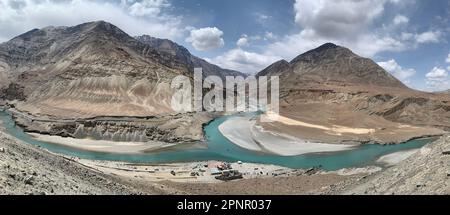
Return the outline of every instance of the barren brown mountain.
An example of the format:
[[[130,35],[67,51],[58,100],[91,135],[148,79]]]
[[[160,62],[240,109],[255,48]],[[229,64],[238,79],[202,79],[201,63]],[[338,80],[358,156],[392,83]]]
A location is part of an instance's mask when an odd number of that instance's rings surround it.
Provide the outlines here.
[[[281,117],[278,122],[268,123],[260,123],[266,129],[313,141],[336,142],[368,142],[391,143],[402,142],[412,138],[443,133],[443,130],[450,131],[450,95],[420,92],[409,88],[370,59],[360,57],[348,49],[329,43],[296,57],[292,62],[279,61],[262,71],[257,75],[278,75],[280,79]]]

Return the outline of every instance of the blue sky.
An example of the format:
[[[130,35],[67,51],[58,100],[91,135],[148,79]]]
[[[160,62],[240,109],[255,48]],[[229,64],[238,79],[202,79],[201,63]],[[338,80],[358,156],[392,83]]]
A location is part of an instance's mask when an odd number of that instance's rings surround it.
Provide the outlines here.
[[[360,55],[371,58],[412,88],[428,91],[438,91],[450,88],[450,40],[450,2],[446,0],[267,0],[118,0],[103,1],[82,0],[0,0],[0,41],[6,41],[15,36],[33,28],[41,28],[47,26],[68,26],[96,20],[104,20],[113,23],[131,35],[148,34],[157,37],[171,39],[186,47],[194,54],[220,66],[250,73],[255,73],[279,59],[290,60],[299,54],[327,42],[332,42],[349,48]]]

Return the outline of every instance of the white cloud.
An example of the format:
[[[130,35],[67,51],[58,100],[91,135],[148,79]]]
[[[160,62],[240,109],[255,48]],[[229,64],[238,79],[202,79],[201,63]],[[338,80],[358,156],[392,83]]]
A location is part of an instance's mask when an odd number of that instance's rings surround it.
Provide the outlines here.
[[[426,74],[426,83],[428,88],[432,91],[441,91],[446,90],[450,88],[450,81],[448,77],[448,71],[442,68],[436,67],[434,67],[430,72]]]
[[[296,0],[294,5],[295,13],[295,22],[300,26],[299,32],[283,37],[268,45],[264,54],[266,55],[281,56],[286,59],[291,59],[300,54],[327,42],[332,42],[338,45],[348,47],[356,53],[365,57],[372,57],[381,52],[399,52],[417,47],[419,44],[439,42],[442,33],[438,31],[428,31],[423,33],[405,32],[401,33],[399,28],[395,28],[392,24],[378,26],[380,18],[384,15],[388,4],[393,7],[402,7],[408,3],[397,0],[339,0],[335,1],[319,0]],[[409,20],[406,16],[400,15],[395,17],[393,23],[402,24],[409,22]]]
[[[361,35],[356,39],[352,41],[319,37],[312,31],[308,30],[304,30],[297,34],[289,35],[278,41],[268,45],[266,55],[272,55],[281,56],[286,59],[291,59],[300,54],[328,42],[332,42],[338,45],[350,48],[353,51],[360,55],[367,57],[372,57],[379,52],[388,51],[401,51],[407,49],[406,44],[389,36],[381,36],[374,34]]]
[[[257,35],[249,36],[245,34],[240,37],[236,43],[237,46],[240,47],[247,47],[251,45],[253,41],[262,41],[260,40],[269,41],[274,41],[277,37],[276,35],[271,32],[266,31],[263,36]]]
[[[272,18],[273,17],[266,14],[260,13],[254,13],[254,15],[256,18],[256,22],[257,22],[262,25],[266,25],[268,21],[270,21]]]
[[[407,24],[409,22],[409,18],[405,16],[401,15],[397,15],[394,19],[393,21],[394,25],[398,25]]]
[[[400,39],[401,38],[403,40],[410,40],[414,38],[415,36],[415,34],[408,32],[402,32],[401,35]]]
[[[403,42],[408,42],[414,46],[412,47],[414,47],[420,44],[433,43],[437,43],[440,41],[443,34],[441,31],[428,31],[420,33],[402,32],[400,38]]]
[[[240,48],[236,48],[238,49],[233,49],[227,52],[220,56],[216,57],[212,59],[206,59],[209,61],[224,68],[227,68],[251,74],[257,73],[271,64],[282,58],[274,56],[269,56],[243,50]]]
[[[223,47],[225,43],[222,37],[223,36],[223,32],[217,28],[215,27],[209,27],[205,28],[195,29],[191,30],[190,35],[186,40],[186,42],[190,43],[196,50],[202,51],[206,51],[215,49]]]
[[[242,47],[249,46],[249,40],[248,36],[244,34],[245,35],[240,36],[242,37],[238,39],[237,43],[236,43],[238,47]]]
[[[439,31],[428,31],[420,34],[418,34],[415,36],[416,42],[420,44],[427,43],[435,43],[439,42],[441,36],[441,32]]]
[[[158,37],[173,39],[179,38],[184,34],[184,30],[181,26],[181,17],[172,15],[164,11],[171,5],[165,0],[146,0],[142,1],[126,0],[122,0],[120,3],[116,2],[85,0],[22,0],[18,1],[0,0],[0,39],[6,40],[35,28],[42,28],[48,26],[71,26],[80,24],[86,22],[102,20],[112,23],[132,35],[138,35],[147,34]]]
[[[167,0],[145,0],[141,1],[137,1],[131,4],[129,8],[130,14],[134,16],[155,16],[160,14],[162,9],[170,6],[170,5]],[[123,4],[127,2],[122,1],[122,5]]]
[[[408,45],[397,36],[387,31],[393,29],[388,29],[378,28],[374,26],[375,21],[382,16],[385,10],[386,3],[400,4],[400,2],[385,0],[376,1],[370,0],[340,0],[336,1],[318,0],[296,0],[294,7],[296,13],[295,18],[295,22],[300,26],[299,33],[288,35],[271,44],[269,44],[265,55],[281,56],[286,59],[291,59],[300,54],[327,42],[332,42],[349,48],[358,54],[367,57],[372,57],[378,53],[386,51],[391,51],[398,52],[407,49]],[[397,21],[405,21],[404,18],[397,18]]]
[[[429,80],[439,81],[443,81],[443,80],[447,79],[448,75],[448,73],[445,69],[436,67],[434,67],[430,72],[426,74],[426,78]]]
[[[341,0],[337,1],[319,0],[296,0],[294,7],[296,13],[295,20],[301,27],[312,30],[317,35],[322,37],[343,38],[352,38],[361,32],[366,30],[369,24],[371,24],[375,19],[381,15],[384,10],[384,0],[377,1],[369,0]]]
[[[277,39],[277,36],[272,32],[270,32],[266,31],[264,36],[264,40],[272,40]]]
[[[449,53],[447,58],[446,61],[448,63],[450,63],[450,53]]]
[[[449,80],[437,81],[427,80],[426,82],[427,90],[433,92],[439,92],[450,89],[450,82]]]
[[[379,62],[377,63],[387,71],[396,77],[396,78],[405,83],[410,83],[410,78],[414,76],[416,73],[417,72],[413,69],[409,68],[410,69],[404,68],[403,68],[393,59],[391,59],[391,60],[383,62]]]

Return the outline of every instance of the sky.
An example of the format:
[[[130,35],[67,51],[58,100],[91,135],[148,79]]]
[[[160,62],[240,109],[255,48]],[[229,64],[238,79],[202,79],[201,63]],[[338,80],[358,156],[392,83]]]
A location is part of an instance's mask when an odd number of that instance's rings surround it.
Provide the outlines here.
[[[0,42],[4,42],[31,29],[49,26],[71,26],[91,21],[104,20],[117,26],[132,36],[146,34],[156,37],[170,39],[188,48],[192,53],[224,68],[232,69],[252,74],[256,73],[278,60],[284,59],[289,61],[300,54],[328,42],[347,47],[361,56],[370,58],[396,77],[412,88],[427,91],[438,91],[450,89],[450,1],[446,0],[257,0],[110,0],[106,1],[82,0],[0,0]]]

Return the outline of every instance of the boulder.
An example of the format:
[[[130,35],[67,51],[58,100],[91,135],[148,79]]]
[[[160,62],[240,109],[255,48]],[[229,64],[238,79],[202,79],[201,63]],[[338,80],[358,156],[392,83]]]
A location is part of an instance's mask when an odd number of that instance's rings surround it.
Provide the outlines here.
[[[28,176],[24,179],[24,183],[28,185],[33,185],[34,179],[34,177],[32,176]]]

